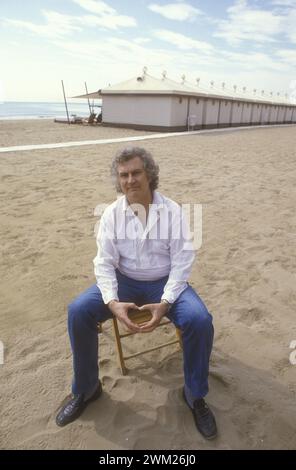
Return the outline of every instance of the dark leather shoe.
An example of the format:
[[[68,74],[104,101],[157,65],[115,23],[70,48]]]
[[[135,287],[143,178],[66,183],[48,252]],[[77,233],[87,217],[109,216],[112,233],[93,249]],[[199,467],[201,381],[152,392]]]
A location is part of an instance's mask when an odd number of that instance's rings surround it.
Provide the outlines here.
[[[192,411],[196,426],[198,430],[202,435],[205,438],[209,440],[216,438],[218,433],[215,418],[213,413],[203,398],[195,400],[192,409],[186,399],[185,392],[183,389],[183,397],[186,403],[191,410]]]
[[[83,394],[73,395],[71,397],[62,407],[58,413],[56,417],[56,424],[61,427],[65,426],[75,420],[79,417],[90,402],[94,401],[100,397],[102,393],[102,389],[101,382],[99,381],[97,390],[94,393],[89,399],[85,401]]]

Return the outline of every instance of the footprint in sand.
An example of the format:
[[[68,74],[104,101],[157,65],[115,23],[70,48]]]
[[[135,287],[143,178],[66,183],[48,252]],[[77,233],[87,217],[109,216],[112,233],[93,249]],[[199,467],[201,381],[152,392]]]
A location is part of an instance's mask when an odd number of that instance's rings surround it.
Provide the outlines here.
[[[132,384],[130,384],[130,378],[128,377],[122,377],[115,379],[114,378],[110,394],[111,398],[121,403],[122,402],[126,402],[134,398],[136,391],[136,387]]]
[[[233,409],[234,400],[231,391],[232,387],[233,387],[231,379],[227,380],[224,375],[222,369],[221,372],[214,371],[210,371],[209,382],[210,386],[209,401],[211,405],[220,410],[224,412]]]
[[[120,430],[120,432],[127,435],[131,433],[133,436],[137,435],[137,429],[141,435],[143,430],[149,428],[154,421],[155,423],[155,410],[150,407],[144,403],[138,403],[133,402],[132,407],[128,408],[122,401],[117,404],[116,408],[116,412],[113,420],[113,424],[114,428]]]
[[[236,309],[235,313],[237,314],[237,320],[250,327],[255,324],[259,324],[263,322],[265,323],[266,321],[264,312],[259,308],[257,307],[251,307],[253,308],[245,309]]]

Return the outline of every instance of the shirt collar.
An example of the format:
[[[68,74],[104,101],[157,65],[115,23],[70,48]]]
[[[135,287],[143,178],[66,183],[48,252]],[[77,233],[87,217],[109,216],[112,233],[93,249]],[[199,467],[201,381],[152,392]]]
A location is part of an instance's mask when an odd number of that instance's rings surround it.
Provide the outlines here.
[[[150,208],[150,210],[154,211],[158,211],[164,208],[164,202],[163,198],[159,192],[155,191],[153,191],[153,199],[152,204]],[[126,211],[130,210],[130,206],[126,197],[125,195],[123,198],[123,209],[126,213]]]

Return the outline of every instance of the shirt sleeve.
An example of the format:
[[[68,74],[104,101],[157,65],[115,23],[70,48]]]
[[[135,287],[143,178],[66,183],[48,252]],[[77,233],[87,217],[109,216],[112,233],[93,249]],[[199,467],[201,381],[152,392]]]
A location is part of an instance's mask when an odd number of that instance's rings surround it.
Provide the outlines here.
[[[115,230],[115,212],[106,213],[106,210],[101,219],[96,240],[98,249],[97,254],[93,261],[94,265],[94,271],[96,279],[96,283],[102,294],[103,300],[105,304],[109,303],[112,300],[118,300],[118,284],[115,270],[118,266],[119,258],[119,254],[115,242],[116,231]]]
[[[175,211],[172,221],[170,240],[170,246],[171,268],[169,276],[163,292],[162,299],[166,300],[170,303],[174,303],[182,292],[185,290],[188,285],[188,281],[189,277],[195,257],[195,252],[192,241],[191,241],[189,228],[187,220],[180,207],[179,211]]]

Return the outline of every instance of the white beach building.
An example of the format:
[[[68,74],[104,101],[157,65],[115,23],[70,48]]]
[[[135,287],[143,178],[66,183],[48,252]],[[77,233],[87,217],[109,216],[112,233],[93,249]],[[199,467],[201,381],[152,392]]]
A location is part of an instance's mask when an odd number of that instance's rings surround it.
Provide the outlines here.
[[[189,129],[194,129],[285,123],[296,123],[296,105],[278,100],[268,100],[263,91],[260,97],[247,94],[245,88],[243,93],[237,93],[234,85],[234,92],[228,91],[223,83],[221,89],[214,88],[213,81],[210,89],[200,88],[198,79],[196,85],[188,83],[183,75],[181,83],[168,79],[164,71],[160,79],[150,76],[145,67],[142,75],[87,95],[83,95],[78,97],[102,98],[102,125],[158,131],[183,131]]]

